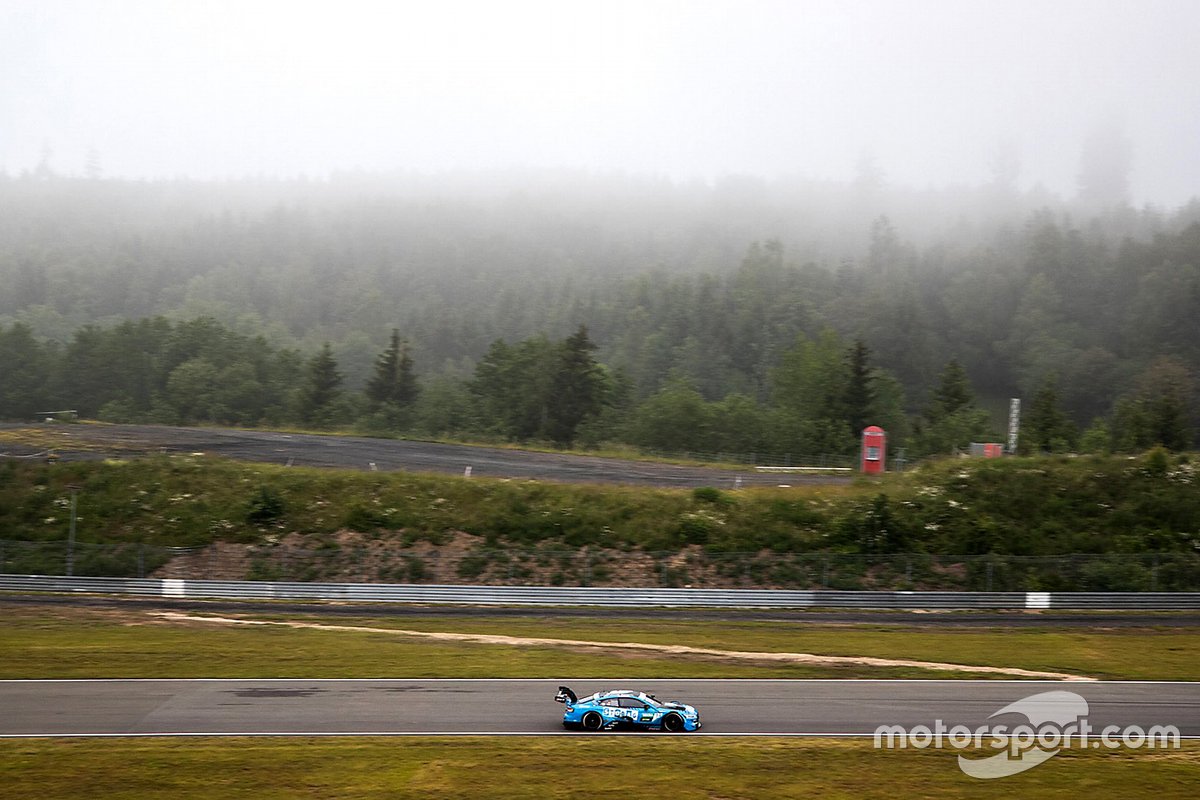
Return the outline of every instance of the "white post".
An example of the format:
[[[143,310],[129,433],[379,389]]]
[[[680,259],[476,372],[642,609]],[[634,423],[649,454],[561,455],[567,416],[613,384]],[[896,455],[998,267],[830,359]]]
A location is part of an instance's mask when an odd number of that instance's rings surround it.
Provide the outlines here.
[[[1012,398],[1010,402],[1009,428],[1008,435],[1007,450],[1009,454],[1016,454],[1018,443],[1020,412],[1020,398]]]

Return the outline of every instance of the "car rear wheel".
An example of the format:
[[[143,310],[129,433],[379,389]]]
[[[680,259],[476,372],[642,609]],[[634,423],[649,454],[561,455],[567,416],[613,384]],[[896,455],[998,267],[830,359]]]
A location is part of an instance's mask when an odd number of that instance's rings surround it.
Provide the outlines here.
[[[603,725],[603,719],[601,715],[594,711],[589,711],[583,717],[581,721],[583,729],[590,731],[598,731],[602,729]]]
[[[674,733],[684,731],[684,721],[679,715],[672,713],[663,718],[662,723],[662,731]]]

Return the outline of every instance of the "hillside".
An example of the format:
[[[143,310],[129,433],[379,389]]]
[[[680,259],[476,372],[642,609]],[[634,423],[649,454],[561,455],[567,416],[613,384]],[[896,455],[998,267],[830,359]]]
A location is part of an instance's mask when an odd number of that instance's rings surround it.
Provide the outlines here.
[[[61,572],[71,484],[79,487],[77,574],[168,574],[197,577],[359,581],[892,588],[1132,589],[1195,590],[1200,588],[1200,504],[1195,461],[1158,450],[1144,457],[1028,458],[936,461],[910,473],[838,487],[680,491],[439,477],[409,473],[364,473],[250,465],[194,456],[48,465],[0,463],[0,527],[6,532],[3,556],[7,572]]]

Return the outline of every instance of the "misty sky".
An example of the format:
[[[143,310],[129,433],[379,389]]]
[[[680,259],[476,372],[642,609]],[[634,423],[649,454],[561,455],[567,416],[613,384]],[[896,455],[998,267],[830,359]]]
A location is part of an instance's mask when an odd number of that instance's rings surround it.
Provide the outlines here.
[[[1002,147],[1021,154],[1020,186],[1037,183],[1073,196],[1082,142],[1100,119],[1119,120],[1134,145],[1133,200],[1174,205],[1200,192],[1200,3],[1195,0],[870,0],[558,2],[429,0],[384,2],[276,0],[0,0],[0,167],[12,174],[34,168],[46,151],[56,172],[81,175],[92,149],[107,176],[152,177],[322,176],[338,169],[420,170],[564,167],[706,179],[728,173],[848,180],[865,154],[875,159],[891,183],[918,186],[988,181],[991,162]]]

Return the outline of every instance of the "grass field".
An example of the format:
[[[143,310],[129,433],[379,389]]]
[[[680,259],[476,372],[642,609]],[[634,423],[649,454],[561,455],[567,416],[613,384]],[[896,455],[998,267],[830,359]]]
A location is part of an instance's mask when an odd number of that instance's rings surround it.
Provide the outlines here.
[[[1192,800],[1200,783],[1200,742],[1184,742],[1181,750],[1066,751],[1027,773],[992,781],[975,780],[960,772],[954,751],[876,751],[869,739],[586,737],[511,737],[202,738],[0,739],[0,798],[255,798],[597,798],[660,797],[729,800],[736,798],[1041,798],[1083,796]],[[798,677],[956,677],[956,672],[735,663],[717,658],[619,654],[611,651],[433,642],[382,633],[265,627],[243,628],[157,621],[143,608],[103,609],[9,605],[0,616],[0,678],[141,677]],[[641,619],[573,619],[549,615],[520,617],[350,619],[316,616],[286,618],[335,625],[357,625],[397,629],[687,644],[721,649],[883,655],[1066,670],[1105,677],[1192,680],[1200,676],[1200,635],[1188,628],[1051,629],[1031,628],[921,629],[903,625],[846,625]]]
[[[878,751],[869,740],[791,739],[726,739],[473,737],[437,739],[403,737],[350,739],[214,739],[0,740],[0,798],[171,798],[177,800],[208,798],[280,798],[311,797],[363,800],[370,798],[705,798],[1001,798],[1117,797],[1194,800],[1200,780],[1200,743],[1187,742],[1177,751],[1062,752],[1048,762],[1020,775],[987,782],[961,774],[953,751]]]
[[[143,608],[106,610],[37,606],[12,608],[0,618],[0,678],[165,677],[558,677],[775,677],[804,678],[987,677],[949,671],[910,668],[757,663],[719,658],[560,647],[436,642],[381,633],[265,627],[227,627],[201,623],[164,623]],[[922,629],[903,625],[847,625],[635,619],[575,619],[548,615],[521,617],[347,619],[315,616],[286,618],[319,624],[430,631],[681,645],[727,650],[912,659],[1062,672],[1111,679],[1200,680],[1200,631],[1186,628],[1053,629],[1049,628]]]

